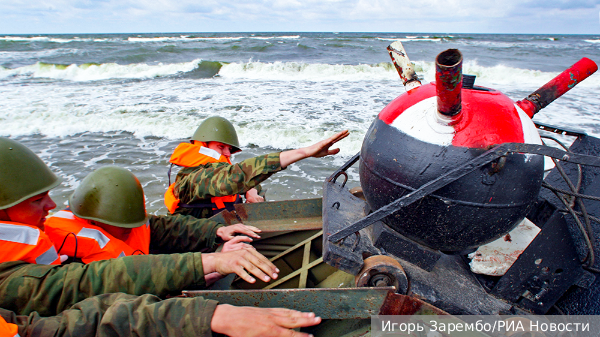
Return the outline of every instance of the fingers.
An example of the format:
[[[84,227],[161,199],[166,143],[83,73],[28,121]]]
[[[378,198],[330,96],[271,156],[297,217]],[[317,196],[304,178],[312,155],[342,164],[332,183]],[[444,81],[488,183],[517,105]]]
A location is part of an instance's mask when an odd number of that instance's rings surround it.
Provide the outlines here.
[[[238,250],[243,249],[247,246],[245,242],[253,242],[252,238],[250,238],[246,236],[237,236],[230,240],[225,242],[222,249],[222,252],[226,252]]]
[[[307,337],[311,335],[299,332],[290,329],[312,326],[320,323],[321,319],[312,313],[306,313],[288,309],[276,308],[236,307],[225,304],[218,304],[215,310],[211,322],[211,331],[235,337],[282,337]]]
[[[334,144],[343,139],[349,135],[348,129],[338,133],[327,139],[315,144],[316,149],[312,151],[312,156],[318,158],[339,153],[340,149],[339,148],[333,149],[328,149]]]
[[[320,317],[316,317],[314,313],[310,312],[302,312],[294,310],[282,308],[273,308],[268,310],[270,310],[275,323],[280,326],[290,329],[301,327],[313,326],[320,323],[321,319]]]
[[[227,241],[231,240],[235,234],[242,234],[247,235],[254,238],[261,238],[257,233],[262,231],[254,226],[249,226],[238,223],[237,224],[221,227],[217,230],[217,234],[222,240]]]
[[[332,155],[336,154],[340,152],[340,149],[338,148],[334,149],[332,149],[328,151],[328,155]]]
[[[251,249],[245,249],[251,253],[247,255],[246,259],[241,261],[242,266],[248,274],[249,273],[257,277],[265,282],[269,282],[271,278],[275,279],[279,276],[277,275],[278,269],[264,256],[253,248]],[[251,283],[254,283],[254,280],[246,280]],[[241,277],[243,275],[237,274]]]
[[[342,131],[329,138],[328,141],[332,143],[330,144],[333,144],[345,138],[349,135],[349,131],[347,130],[343,130],[345,131]]]
[[[255,233],[260,232],[262,231],[256,227],[240,224],[236,224],[228,227],[232,227],[233,233],[243,234],[252,237],[256,238],[260,238],[260,236]]]
[[[272,278],[277,279],[279,270],[267,258],[255,250],[252,246],[244,245],[245,247],[235,251],[213,254],[217,260],[214,264],[221,275],[226,275],[230,273],[235,273],[249,283],[253,283],[257,280],[252,275],[268,283]]]
[[[235,236],[230,240],[225,243],[231,245],[246,242],[251,242],[253,241],[252,238],[251,238],[247,236]]]

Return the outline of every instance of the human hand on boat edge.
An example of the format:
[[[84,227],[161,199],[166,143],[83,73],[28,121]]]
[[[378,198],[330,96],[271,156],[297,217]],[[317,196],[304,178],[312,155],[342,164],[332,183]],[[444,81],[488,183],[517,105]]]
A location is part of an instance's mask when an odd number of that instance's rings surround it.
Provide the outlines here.
[[[202,254],[202,263],[204,275],[208,275],[214,272],[217,272],[222,275],[227,275],[232,273],[236,274],[249,283],[253,283],[257,281],[252,275],[261,279],[262,281],[267,282],[278,277],[279,269],[263,255],[258,252],[255,248],[250,245],[244,244],[238,250],[225,252]]]
[[[314,313],[300,312],[295,310],[280,308],[237,307],[225,304],[219,304],[214,312],[211,322],[211,327],[212,331],[234,337],[240,336],[249,337],[279,337],[281,336],[308,337],[312,335],[295,331],[291,329],[316,325],[321,322],[321,317],[316,317]]]
[[[262,232],[258,227],[250,226],[239,223],[233,225],[225,226],[218,228],[216,234],[224,241],[228,241],[234,238],[236,234],[246,235],[252,238],[261,238],[257,233]]]
[[[291,150],[281,152],[280,159],[281,167],[284,168],[300,160],[311,157],[320,158],[329,155],[339,154],[340,148],[330,149],[331,146],[349,135],[349,130],[344,130],[326,139],[307,147]]]

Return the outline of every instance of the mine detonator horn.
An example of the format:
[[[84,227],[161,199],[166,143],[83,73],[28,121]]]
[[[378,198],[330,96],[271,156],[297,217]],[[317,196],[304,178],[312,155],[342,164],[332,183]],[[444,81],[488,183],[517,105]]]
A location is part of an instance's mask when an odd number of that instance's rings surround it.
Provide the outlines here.
[[[580,82],[584,80],[598,70],[597,64],[590,59],[584,57],[569,68],[567,69],[523,100],[516,102],[517,105],[527,113],[529,117],[533,117],[538,112],[559,97],[571,89]]]
[[[457,49],[449,49],[437,55],[435,63],[436,65],[436,83],[437,105],[438,111],[442,114],[449,117],[457,115],[461,110],[462,73],[462,64],[463,58],[461,52]]]
[[[400,41],[395,41],[387,47],[387,49],[394,65],[405,87],[406,91],[408,91],[422,85],[417,75],[411,62],[410,61],[402,44]]]

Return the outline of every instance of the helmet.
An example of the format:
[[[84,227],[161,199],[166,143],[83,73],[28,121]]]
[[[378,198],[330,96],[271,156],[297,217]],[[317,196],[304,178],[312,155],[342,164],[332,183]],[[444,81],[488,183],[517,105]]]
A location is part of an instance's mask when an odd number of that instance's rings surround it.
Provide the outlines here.
[[[143,188],[135,175],[126,169],[113,166],[108,166],[96,170],[83,179],[69,199],[69,205],[71,210],[77,217],[101,222],[113,226],[125,228],[135,228],[144,224],[147,218]]]
[[[193,135],[192,139],[197,141],[206,142],[214,141],[229,145],[233,147],[231,153],[235,153],[241,151],[236,131],[233,125],[225,118],[217,116],[213,116],[204,120],[196,130]]]
[[[5,209],[14,206],[27,199],[39,194],[47,191],[59,185],[61,181],[36,154],[19,142],[6,138],[0,137],[0,209]]]

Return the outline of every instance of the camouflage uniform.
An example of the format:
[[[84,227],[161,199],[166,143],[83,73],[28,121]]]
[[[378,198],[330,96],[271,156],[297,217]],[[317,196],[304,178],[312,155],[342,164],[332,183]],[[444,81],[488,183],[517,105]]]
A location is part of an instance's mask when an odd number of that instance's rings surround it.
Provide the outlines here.
[[[85,265],[78,263],[56,266],[29,264],[21,261],[0,263],[0,307],[25,315],[35,311],[44,316],[54,315],[91,296],[102,294],[119,292],[136,295],[153,294],[163,298],[168,295],[179,295],[181,290],[203,288],[205,283],[200,252],[162,255],[139,255],[94,262]],[[189,216],[177,215],[173,216],[150,216],[151,236],[151,252],[180,253],[205,249],[214,250],[216,246],[216,230],[222,225],[210,220],[193,218]]]
[[[80,302],[56,316],[48,317],[42,317],[36,312],[31,313],[27,316],[18,316],[8,310],[0,309],[0,314],[8,323],[18,324],[20,337],[33,336],[39,337],[94,336],[142,336],[146,337],[163,336],[212,336],[210,325],[212,316],[218,302],[211,300],[205,300],[199,297],[191,298],[174,298],[163,300],[153,295],[137,296],[119,293],[91,297]]]
[[[244,193],[255,187],[275,173],[282,170],[278,152],[247,159],[239,163],[231,165],[227,163],[210,163],[202,166],[182,168],[177,175],[175,183],[174,194],[183,204],[208,203],[211,197],[218,197]],[[186,214],[201,218],[209,218],[212,214],[212,208],[187,208],[179,207],[174,214]]]
[[[180,215],[157,216],[149,215],[149,221],[151,237],[150,242],[150,253],[155,254],[186,253],[189,252],[212,252],[216,250],[218,246],[222,241],[216,234],[218,228],[223,227],[224,225],[208,219],[198,219],[192,216]]]

